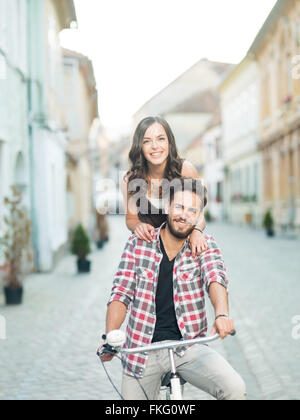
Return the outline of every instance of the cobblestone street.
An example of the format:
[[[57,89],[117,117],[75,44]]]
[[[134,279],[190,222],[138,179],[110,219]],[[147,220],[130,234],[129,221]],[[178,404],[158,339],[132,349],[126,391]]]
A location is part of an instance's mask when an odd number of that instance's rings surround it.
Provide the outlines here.
[[[112,280],[129,233],[125,227],[124,217],[110,216],[110,241],[103,250],[94,252],[91,257],[93,272],[89,275],[76,275],[74,256],[67,256],[57,267],[54,273],[32,275],[26,280],[24,303],[19,307],[5,307],[0,294],[0,315],[5,317],[7,325],[7,339],[0,341],[0,399],[25,400],[34,399],[85,400],[114,400],[119,398],[107,378],[96,356],[96,350],[105,327],[106,302],[109,296]],[[230,280],[230,300],[231,314],[236,323],[237,336],[212,345],[222,353],[243,377],[247,385],[249,399],[300,399],[300,341],[292,338],[292,318],[300,313],[300,262],[299,257],[300,241],[281,238],[267,239],[263,231],[217,224],[210,224],[207,229],[216,239],[223,252]],[[114,359],[107,367],[116,385],[120,389],[120,362]],[[190,386],[186,386],[185,399],[206,399],[206,395]]]

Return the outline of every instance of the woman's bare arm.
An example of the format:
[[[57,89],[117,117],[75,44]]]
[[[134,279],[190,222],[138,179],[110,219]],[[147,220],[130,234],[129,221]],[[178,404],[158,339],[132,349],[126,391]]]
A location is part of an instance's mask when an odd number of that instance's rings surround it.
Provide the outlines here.
[[[148,224],[141,222],[138,216],[138,210],[136,204],[134,200],[130,200],[130,197],[128,193],[128,184],[127,180],[123,179],[122,183],[121,188],[124,198],[125,207],[126,215],[126,225],[129,230],[137,235],[141,239],[151,242],[153,239],[154,231],[155,231],[154,227]]]
[[[139,218],[138,217],[138,213],[136,205],[132,202],[130,206],[131,210],[130,212],[128,200],[129,202],[128,187],[128,183],[126,179],[122,179],[121,190],[124,198],[126,217],[126,224],[128,229],[132,232],[134,232],[137,226],[140,222]]]

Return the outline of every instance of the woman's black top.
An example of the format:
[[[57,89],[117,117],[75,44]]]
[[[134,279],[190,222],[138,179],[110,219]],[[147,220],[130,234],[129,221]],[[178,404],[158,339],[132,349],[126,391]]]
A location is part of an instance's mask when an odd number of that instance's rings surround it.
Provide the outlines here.
[[[149,224],[156,228],[160,227],[167,219],[167,214],[165,213],[163,201],[162,201],[160,206],[156,205],[152,202],[150,202],[147,196],[147,192],[144,192],[143,197],[143,203],[141,206],[141,201],[139,198],[137,201],[137,205],[139,210],[138,214],[139,220],[143,223]],[[181,166],[180,173],[182,173],[182,168],[184,160],[182,158],[181,162]]]

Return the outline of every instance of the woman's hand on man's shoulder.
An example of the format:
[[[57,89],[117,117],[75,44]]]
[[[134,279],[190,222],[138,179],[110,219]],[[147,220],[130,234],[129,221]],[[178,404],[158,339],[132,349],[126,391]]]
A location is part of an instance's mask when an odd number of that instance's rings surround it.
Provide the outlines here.
[[[155,229],[152,225],[144,223],[141,222],[140,224],[139,222],[134,231],[135,235],[140,239],[148,242],[149,243],[153,242],[155,233]]]

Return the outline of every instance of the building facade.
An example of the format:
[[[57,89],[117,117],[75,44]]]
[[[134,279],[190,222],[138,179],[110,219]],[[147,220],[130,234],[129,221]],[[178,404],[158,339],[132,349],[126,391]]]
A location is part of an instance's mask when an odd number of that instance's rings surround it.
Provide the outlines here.
[[[260,108],[259,101],[258,69],[256,61],[246,56],[243,61],[234,69],[222,83],[219,88],[222,120],[222,152],[224,164],[224,216],[227,221],[237,224],[249,224],[260,227],[262,222],[261,205],[262,196],[261,185],[261,155],[258,150],[259,138],[259,113]]]
[[[3,232],[4,227],[3,223],[4,209],[3,201],[4,197],[10,194],[10,186],[15,185],[23,192],[23,203],[29,210],[30,206],[30,183],[29,168],[30,164],[29,149],[29,140],[27,122],[27,87],[28,65],[26,53],[27,49],[26,22],[27,2],[24,0],[0,0],[0,237]],[[0,266],[3,261],[0,255]]]
[[[203,138],[202,134],[200,134],[196,136],[196,137],[181,154],[181,157],[193,164],[197,172],[199,178],[203,179],[204,175],[204,163],[205,159],[204,155]]]
[[[52,269],[57,259],[64,253],[68,238],[67,229],[66,164],[67,126],[64,106],[63,81],[64,76],[62,50],[60,46],[59,34],[62,29],[69,28],[72,22],[77,20],[73,0],[28,0],[27,28],[28,34],[29,100],[29,127],[32,189],[31,200],[33,228],[33,238],[35,253],[35,261],[38,271],[48,271]]]
[[[224,217],[224,165],[221,139],[222,141],[222,129],[220,117],[220,113],[218,111],[203,134],[202,138],[204,153],[203,178],[208,192],[208,204],[207,208],[212,218],[219,221],[223,221]]]
[[[259,120],[259,128],[260,140],[259,147],[262,155],[263,175],[263,212],[271,208],[277,231],[291,230],[300,233],[300,70],[300,3],[296,0],[278,0],[258,35],[249,50],[249,54],[257,60],[259,71],[259,86],[261,109]]]
[[[133,118],[135,128],[140,120],[148,116],[159,115],[163,116],[169,123],[174,133],[179,152],[182,153],[189,146],[208,124],[215,110],[215,105],[218,100],[216,97],[216,91],[217,87],[226,73],[232,68],[232,64],[215,62],[206,59],[202,59],[182,74],[156,95],[144,104],[135,114]]]
[[[79,222],[88,230],[91,230],[93,210],[92,201],[93,194],[92,161],[92,153],[100,152],[96,149],[92,149],[89,140],[90,131],[94,121],[98,116],[98,98],[92,62],[85,56],[76,52],[64,49],[63,51],[64,69],[64,99],[67,122],[67,131],[68,139],[66,148],[67,156],[67,205],[68,231],[71,233]]]

